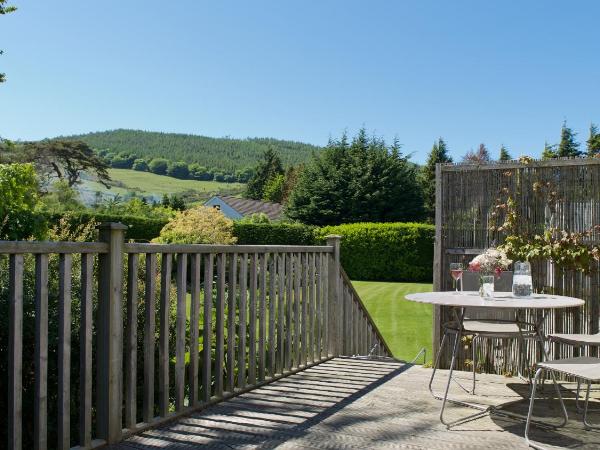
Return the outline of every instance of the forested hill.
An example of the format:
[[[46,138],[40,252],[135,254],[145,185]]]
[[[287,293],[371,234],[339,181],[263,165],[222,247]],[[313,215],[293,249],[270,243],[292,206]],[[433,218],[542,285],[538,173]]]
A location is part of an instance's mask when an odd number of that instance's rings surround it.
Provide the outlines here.
[[[135,130],[119,129],[115,130],[63,137],[67,139],[79,139],[84,141],[93,148],[97,150],[108,150],[116,154],[126,152],[147,160],[154,158],[165,158],[171,161],[184,161],[189,164],[196,163],[209,168],[217,168],[228,171],[255,166],[264,151],[271,145],[280,155],[285,166],[294,165],[309,160],[313,151],[320,151],[319,147],[309,144],[299,142],[279,140],[270,138],[250,138],[244,139],[220,138],[183,134],[154,132]]]

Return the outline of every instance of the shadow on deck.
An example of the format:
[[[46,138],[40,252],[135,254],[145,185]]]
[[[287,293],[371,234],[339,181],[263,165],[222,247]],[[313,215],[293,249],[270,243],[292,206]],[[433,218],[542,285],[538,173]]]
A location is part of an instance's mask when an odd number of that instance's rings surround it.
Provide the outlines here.
[[[431,370],[384,360],[368,360],[336,358],[173,422],[163,427],[143,432],[114,447],[120,450],[143,449],[186,449],[202,445],[218,449],[331,448],[487,449],[527,449],[523,436],[524,422],[494,414],[458,426],[449,431],[438,420],[440,402],[430,396],[427,386]],[[474,397],[463,393],[462,398],[497,406],[516,414],[526,415],[529,386],[517,380],[494,375],[480,375],[478,382],[478,395]],[[564,390],[571,421],[562,429],[532,427],[532,438],[551,448],[600,448],[600,432],[584,431],[574,407],[573,391]],[[543,399],[536,403],[536,410],[550,419],[559,415],[558,404]],[[448,411],[450,420],[471,414],[474,410],[451,406]],[[592,414],[591,421],[600,422],[600,414]],[[436,386],[441,390],[443,381],[441,376]],[[461,397],[457,387],[453,393]],[[470,376],[464,372],[465,383]],[[546,394],[554,391],[546,387]]]

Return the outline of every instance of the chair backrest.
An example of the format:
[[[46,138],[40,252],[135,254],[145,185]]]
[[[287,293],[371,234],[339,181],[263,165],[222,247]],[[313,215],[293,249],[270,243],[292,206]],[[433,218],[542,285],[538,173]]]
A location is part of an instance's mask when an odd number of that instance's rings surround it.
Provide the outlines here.
[[[516,314],[511,310],[481,308],[467,308],[465,314],[468,319],[484,319],[491,320],[495,319],[502,320],[514,320]],[[495,278],[494,286],[495,292],[512,292],[512,285],[513,273],[508,271],[500,273],[500,276]],[[464,271],[462,281],[464,291],[478,291],[480,284],[479,280],[480,274],[476,272]]]

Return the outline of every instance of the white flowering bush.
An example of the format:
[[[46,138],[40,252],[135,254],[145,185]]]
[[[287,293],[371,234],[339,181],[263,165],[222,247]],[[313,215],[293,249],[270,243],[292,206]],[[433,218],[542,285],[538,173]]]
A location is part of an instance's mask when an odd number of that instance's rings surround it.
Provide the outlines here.
[[[483,253],[475,257],[469,264],[469,270],[477,272],[487,273],[491,274],[494,273],[498,275],[503,271],[507,270],[512,262],[507,256],[504,251],[494,248],[490,248]]]

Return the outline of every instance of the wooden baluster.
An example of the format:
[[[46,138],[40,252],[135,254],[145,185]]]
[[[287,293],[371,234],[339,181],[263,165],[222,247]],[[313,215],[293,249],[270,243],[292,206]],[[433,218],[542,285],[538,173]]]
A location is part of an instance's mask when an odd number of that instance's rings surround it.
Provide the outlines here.
[[[260,260],[260,292],[258,322],[259,322],[258,353],[258,380],[262,382],[265,378],[265,352],[266,330],[266,319],[265,315],[267,291],[267,264],[268,254],[266,253],[261,255]]]
[[[293,362],[292,365],[296,368],[300,366],[300,343],[301,335],[300,312],[301,304],[300,306],[301,280],[302,269],[301,262],[301,255],[298,253],[294,255],[294,267],[293,271],[294,275],[294,299],[293,303],[294,323],[294,331],[293,329],[294,336],[293,340],[294,348]]]
[[[238,388],[243,389],[246,385],[246,333],[247,311],[247,288],[248,268],[247,266],[248,254],[244,252],[241,256],[240,275],[239,280],[240,290],[239,313],[239,327],[238,336],[239,340],[238,359]]]
[[[8,362],[9,362],[8,397],[8,448],[18,450],[22,449],[22,362],[23,340],[23,254],[12,254],[9,258],[9,335]]]
[[[286,254],[282,252],[279,256],[278,264],[279,266],[278,270],[279,282],[277,302],[277,322],[278,320],[277,329],[277,350],[278,354],[277,363],[277,372],[281,374],[284,370],[284,340],[284,313],[285,291],[285,283],[286,277],[285,264]]]
[[[309,301],[308,296],[308,253],[303,253],[301,256],[301,266],[302,270],[301,275],[301,286],[302,290],[301,305],[301,333],[302,337],[301,342],[302,349],[301,350],[301,356],[300,365],[306,366],[309,357],[308,334],[307,320],[308,306]]]
[[[145,305],[144,342],[144,384],[143,407],[143,419],[145,423],[150,423],[154,417],[154,383],[155,361],[155,326],[156,316],[155,307],[156,285],[156,275],[157,259],[155,253],[147,253],[146,258],[145,287],[144,301]]]
[[[227,341],[227,391],[231,392],[235,392],[235,361],[236,357],[235,352],[236,313],[237,299],[237,283],[238,274],[237,270],[238,258],[237,253],[233,253],[230,260],[229,279],[228,302],[228,319],[227,328],[228,332]]]
[[[199,325],[201,277],[201,254],[194,254],[190,256],[191,262],[191,293],[190,316],[190,347],[189,380],[189,385],[190,393],[189,404],[195,407],[198,403],[198,367],[199,345]]]
[[[203,386],[203,398],[204,402],[209,402],[212,394],[212,373],[211,369],[212,361],[212,300],[213,278],[213,272],[214,258],[213,254],[207,254],[204,258],[204,298],[203,321],[203,374],[202,378]]]
[[[321,358],[326,358],[329,354],[329,339],[330,341],[329,312],[330,305],[329,298],[329,274],[328,265],[329,254],[321,254],[321,273],[322,311],[322,325],[323,329],[321,347]]]
[[[257,293],[257,260],[258,254],[252,253],[250,261],[250,286],[249,309],[249,340],[248,344],[249,350],[248,375],[248,383],[253,386],[256,382],[256,331],[257,309],[256,301]]]
[[[47,450],[47,386],[48,382],[47,378],[48,366],[48,254],[38,254],[36,257],[36,275],[35,316],[35,393],[34,415],[34,446],[35,450]],[[11,303],[13,298],[13,291],[11,286]],[[82,314],[82,323],[85,318]],[[11,313],[11,320],[14,318]],[[85,352],[84,347],[81,352]],[[11,276],[11,285],[13,281]]]
[[[186,307],[187,285],[187,254],[182,253],[177,256],[177,268],[176,285],[177,289],[176,318],[176,350],[175,373],[175,407],[176,411],[181,411],[184,406],[185,380],[185,361],[186,339]]]
[[[219,253],[217,256],[217,286],[216,309],[216,334],[215,338],[216,342],[215,359],[215,395],[219,397],[223,397],[224,387],[223,382],[224,360],[224,314],[225,292],[226,262],[226,254]]]
[[[171,275],[172,255],[168,253],[162,254],[161,271],[161,285],[160,302],[159,325],[160,329],[159,340],[159,413],[161,417],[166,417],[169,412],[169,325],[170,299]]]
[[[138,286],[137,279],[139,254],[133,253],[128,255],[127,297],[127,304],[126,308],[127,320],[125,334],[125,394],[124,398],[125,406],[125,428],[134,428],[136,424],[136,403],[137,381],[137,340]]]
[[[71,279],[72,255],[68,254],[61,254],[59,258],[59,306],[58,317],[59,321],[58,338],[58,414],[59,419],[57,432],[58,438],[58,449],[70,450],[70,385],[71,387],[70,374],[71,340]]]
[[[308,362],[314,362],[315,358],[315,336],[316,332],[315,325],[315,317],[316,313],[315,302],[315,253],[307,253],[308,261],[308,271],[309,269],[308,278],[308,306],[307,310],[308,318]]]
[[[276,253],[272,253],[269,262],[269,326],[268,328],[269,334],[268,338],[269,342],[269,375],[274,376],[276,372],[276,307],[277,295],[276,290],[277,274],[276,270],[277,264],[277,259],[278,255]]]
[[[286,275],[286,280],[287,284],[286,289],[285,307],[286,313],[286,324],[285,322],[286,329],[285,358],[285,365],[284,369],[287,371],[291,370],[292,366],[292,344],[293,312],[293,294],[294,282],[293,284],[294,276],[294,260],[293,253],[287,254]]]

